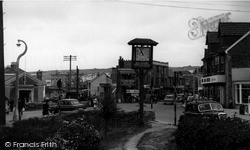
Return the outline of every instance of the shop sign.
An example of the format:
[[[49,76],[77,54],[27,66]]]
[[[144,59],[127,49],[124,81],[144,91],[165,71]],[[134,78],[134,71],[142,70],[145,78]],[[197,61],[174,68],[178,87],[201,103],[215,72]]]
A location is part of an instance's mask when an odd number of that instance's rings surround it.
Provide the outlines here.
[[[122,79],[121,81],[121,85],[126,86],[130,86],[134,85],[134,80],[129,79],[125,80],[127,79]]]
[[[128,89],[127,88],[126,93],[137,94],[139,93],[139,90],[133,89]]]
[[[215,75],[213,76],[212,76],[201,78],[201,84],[218,83],[223,83],[227,80],[225,80],[225,75]]]

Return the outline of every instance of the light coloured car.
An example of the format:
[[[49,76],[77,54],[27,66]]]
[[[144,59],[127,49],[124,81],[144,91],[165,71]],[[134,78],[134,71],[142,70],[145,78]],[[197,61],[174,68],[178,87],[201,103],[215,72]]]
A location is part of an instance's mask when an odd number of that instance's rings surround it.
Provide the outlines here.
[[[165,104],[168,105],[173,105],[174,103],[174,95],[170,94],[172,95],[166,95],[164,99],[164,106]]]

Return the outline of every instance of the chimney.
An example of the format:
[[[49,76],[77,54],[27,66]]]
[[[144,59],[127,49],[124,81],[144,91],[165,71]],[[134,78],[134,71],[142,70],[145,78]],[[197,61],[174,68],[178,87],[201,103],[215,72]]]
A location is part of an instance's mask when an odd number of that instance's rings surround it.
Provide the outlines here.
[[[11,70],[16,70],[16,62],[11,62],[11,67],[10,65]]]
[[[42,82],[42,77],[43,71],[38,70],[37,73],[37,79],[41,80]]]

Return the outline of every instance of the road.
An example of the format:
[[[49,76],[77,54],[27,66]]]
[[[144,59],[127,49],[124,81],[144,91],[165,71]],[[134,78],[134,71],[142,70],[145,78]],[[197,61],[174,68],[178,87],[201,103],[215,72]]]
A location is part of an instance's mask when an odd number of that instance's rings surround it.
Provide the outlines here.
[[[145,104],[144,110],[150,110],[155,112],[156,119],[157,121],[169,124],[174,124],[174,105],[163,105],[163,102],[159,102],[155,104],[153,104],[153,109],[151,109],[151,104]],[[138,103],[130,104],[132,103],[121,103],[123,104],[118,104],[118,107],[124,110],[128,111],[139,110]],[[176,114],[177,122],[178,124],[178,120],[181,114],[183,114],[184,109],[182,108],[180,103],[177,103],[177,109]]]
[[[174,105],[163,105],[163,102],[158,102],[157,104],[153,104],[153,109],[151,109],[151,104],[145,104],[144,110],[150,110],[155,112],[156,120],[160,122],[170,124],[174,124]],[[121,103],[117,105],[119,106],[118,107],[126,111],[130,111],[137,110],[139,109],[138,104],[139,103]],[[239,114],[237,109],[225,109],[225,113],[228,114],[229,117],[233,117],[235,113],[237,118],[238,117],[239,117],[245,120],[249,120],[250,122],[250,114],[243,115],[239,115]],[[23,114],[22,120],[23,119],[27,119],[33,117],[42,117],[42,110],[35,110],[33,111],[25,111]],[[181,114],[183,114],[184,109],[182,108],[180,103],[177,103],[177,110],[176,114],[177,122],[178,124],[178,120]],[[13,114],[13,112],[10,112],[10,113],[6,115],[6,125],[8,126],[12,124]],[[94,109],[92,108],[88,108],[88,110]]]

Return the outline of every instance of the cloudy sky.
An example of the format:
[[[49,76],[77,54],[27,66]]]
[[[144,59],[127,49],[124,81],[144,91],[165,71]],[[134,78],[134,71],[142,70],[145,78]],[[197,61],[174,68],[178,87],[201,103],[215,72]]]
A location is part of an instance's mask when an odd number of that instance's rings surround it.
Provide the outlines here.
[[[77,56],[77,61],[72,62],[72,68],[86,69],[97,68],[108,68],[117,66],[119,55],[127,60],[131,60],[131,47],[126,43],[135,38],[149,38],[159,43],[154,49],[154,60],[164,62],[168,62],[171,67],[191,65],[202,65],[201,59],[203,58],[205,45],[205,36],[192,40],[188,36],[188,31],[192,29],[188,26],[189,19],[201,17],[207,19],[221,14],[232,13],[229,16],[230,22],[250,22],[250,1],[232,1],[195,1],[181,0],[177,1],[149,0],[97,0],[93,1],[67,0],[32,0],[14,0],[6,0],[3,2],[4,20],[5,65],[10,65],[11,62],[15,62],[19,54],[23,51],[24,47],[16,47],[17,39],[24,40],[28,46],[28,52],[21,58],[20,67],[27,71],[69,69],[69,62],[63,61],[63,56]]]

